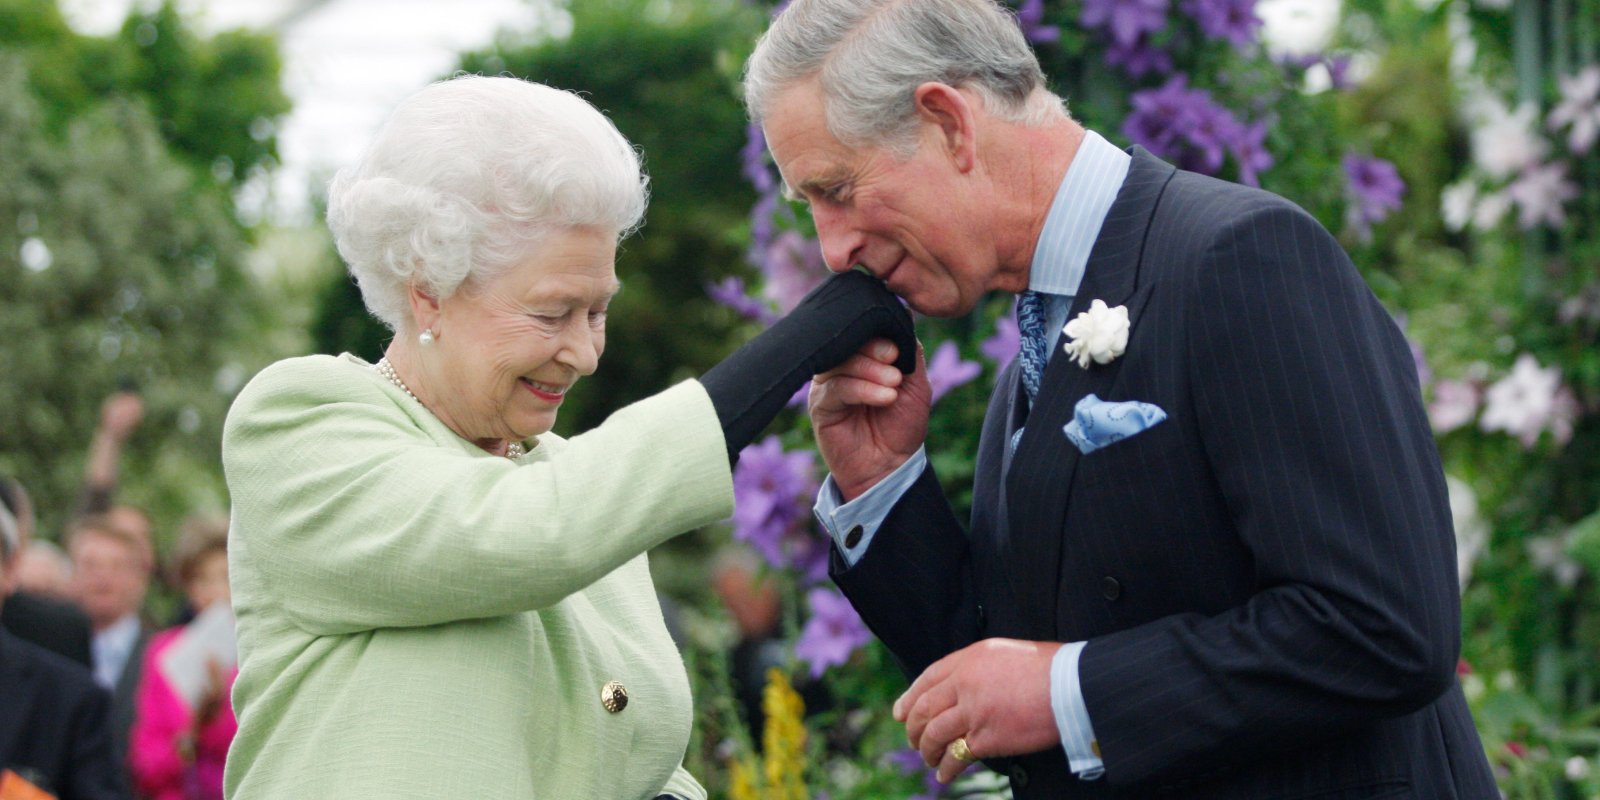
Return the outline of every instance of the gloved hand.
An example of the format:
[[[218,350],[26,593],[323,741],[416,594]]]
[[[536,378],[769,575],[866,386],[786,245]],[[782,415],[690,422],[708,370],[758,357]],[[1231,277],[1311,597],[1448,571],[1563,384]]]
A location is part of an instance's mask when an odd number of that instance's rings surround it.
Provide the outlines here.
[[[902,303],[878,279],[856,270],[832,276],[807,294],[791,313],[710,369],[699,379],[711,398],[722,426],[730,461],[764,429],[806,381],[841,364],[874,338],[889,338],[899,347],[896,365],[905,375],[914,372],[917,346],[912,318]]]

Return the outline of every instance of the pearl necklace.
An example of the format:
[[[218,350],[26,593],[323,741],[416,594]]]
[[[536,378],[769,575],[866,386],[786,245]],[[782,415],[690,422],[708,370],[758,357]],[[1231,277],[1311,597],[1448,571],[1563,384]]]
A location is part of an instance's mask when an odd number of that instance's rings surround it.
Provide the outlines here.
[[[422,406],[421,402],[399,377],[390,361],[386,357],[382,357],[375,365],[377,372],[415,401]],[[522,457],[525,451],[522,444],[517,442],[510,442],[507,447],[505,457],[513,460]]]

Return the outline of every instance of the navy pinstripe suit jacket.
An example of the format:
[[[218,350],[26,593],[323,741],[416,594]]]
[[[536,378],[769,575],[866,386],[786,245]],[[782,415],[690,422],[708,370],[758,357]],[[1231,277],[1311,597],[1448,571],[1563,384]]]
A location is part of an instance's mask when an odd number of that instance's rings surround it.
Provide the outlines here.
[[[1460,633],[1453,533],[1443,478],[1407,344],[1336,242],[1312,217],[1278,196],[1179,170],[1135,147],[1131,169],[1094,246],[1073,315],[1097,299],[1128,306],[1133,327],[1124,357],[1083,370],[1058,350],[1050,358],[1031,416],[1020,396],[1014,362],[994,392],[981,437],[970,527],[956,520],[930,468],[895,506],[864,557],[848,570],[835,554],[833,577],[912,678],[939,657],[986,637],[1088,643],[1080,662],[1081,686],[1107,769],[1102,781],[1073,778],[1059,749],[989,764],[1010,775],[1017,798],[1493,798],[1499,796],[1455,675]],[[1087,394],[1159,404],[1169,419],[1135,436],[1083,457],[1061,432],[1078,400]],[[1004,446],[1024,417],[1027,427],[1013,455]]]

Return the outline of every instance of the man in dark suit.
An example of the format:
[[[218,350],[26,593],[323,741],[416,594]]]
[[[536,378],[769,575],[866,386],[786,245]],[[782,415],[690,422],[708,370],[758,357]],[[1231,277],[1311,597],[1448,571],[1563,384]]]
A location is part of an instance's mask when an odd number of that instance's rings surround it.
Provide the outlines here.
[[[1443,479],[1405,341],[1333,239],[1306,213],[1277,196],[1177,170],[1138,148],[1124,153],[1067,117],[1010,16],[991,0],[796,0],[776,19],[747,64],[745,96],[790,190],[809,202],[829,268],[865,267],[923,314],[966,315],[989,290],[1017,293],[1024,351],[998,381],[979,442],[971,525],[956,520],[921,449],[931,399],[924,369],[903,380],[889,364],[895,348],[881,341],[813,384],[810,412],[829,475],[817,512],[834,537],[833,577],[915,682],[893,709],[912,741],[947,781],[976,757],[1008,775],[1017,798],[1494,798],[1499,796],[1454,673],[1460,640],[1452,532]]]
[[[31,642],[88,667],[92,666],[90,647],[90,624],[86,613],[71,604],[18,589],[13,591],[9,599],[0,610],[0,626],[20,638]],[[29,496],[20,482],[7,476],[0,476],[0,505],[15,519],[21,542],[19,554],[27,549],[35,531],[35,518]]]
[[[88,669],[0,629],[0,782],[25,781],[63,800],[111,800],[128,797],[112,748],[107,719],[110,703],[110,694],[96,685]],[[0,504],[0,609],[4,608],[21,542],[16,520],[8,508]]]
[[[120,762],[125,761],[134,714],[135,695],[142,671],[145,649],[152,632],[140,615],[150,576],[148,540],[121,526],[109,515],[84,517],[72,523],[66,544],[73,560],[76,595],[93,624],[92,647],[96,682],[113,693],[110,716],[113,750]]]

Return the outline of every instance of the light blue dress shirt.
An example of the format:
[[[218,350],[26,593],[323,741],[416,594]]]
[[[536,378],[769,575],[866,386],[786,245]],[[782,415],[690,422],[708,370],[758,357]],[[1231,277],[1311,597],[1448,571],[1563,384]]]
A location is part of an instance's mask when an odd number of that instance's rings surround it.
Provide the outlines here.
[[[1132,158],[1089,130],[1056,193],[1036,244],[1029,275],[1029,288],[1044,294],[1050,354],[1054,353],[1095,242],[1127,174]],[[853,565],[864,554],[889,511],[927,466],[925,448],[921,448],[908,460],[878,484],[850,502],[844,504],[830,475],[819,492],[814,513],[833,539],[847,564]],[[1085,641],[1062,645],[1052,661],[1050,694],[1054,714],[1071,770],[1082,779],[1092,780],[1103,776],[1103,767],[1079,683],[1078,663]],[[855,547],[845,547],[846,534],[858,525],[863,530]]]

